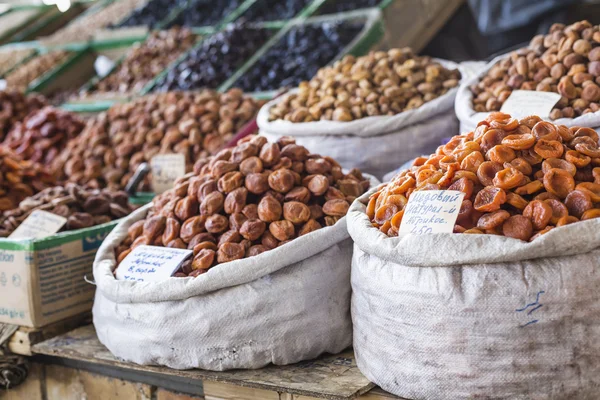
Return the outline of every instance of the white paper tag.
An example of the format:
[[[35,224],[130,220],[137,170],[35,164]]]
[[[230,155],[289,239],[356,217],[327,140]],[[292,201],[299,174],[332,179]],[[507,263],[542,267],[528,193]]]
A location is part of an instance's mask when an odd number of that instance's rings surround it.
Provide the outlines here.
[[[120,264],[116,273],[117,280],[123,280],[147,282],[155,282],[167,279],[172,276],[180,267],[183,262],[194,253],[192,250],[173,248],[154,246],[140,245],[131,251]]]
[[[153,189],[156,194],[160,194],[172,188],[174,185],[175,180],[185,175],[185,156],[182,154],[163,154],[154,156],[151,160],[152,184]]]
[[[551,111],[555,105],[560,100],[561,95],[557,93],[526,90],[514,90],[504,103],[500,111],[511,115],[516,118],[520,118],[535,115],[543,118],[549,116]]]
[[[11,234],[8,238],[13,239],[41,239],[52,235],[58,232],[67,221],[67,218],[42,210],[34,210]]]
[[[107,57],[100,54],[96,59],[94,63],[94,67],[97,74],[101,78],[105,77],[111,72],[115,65],[115,62]]]
[[[423,191],[416,191],[412,193],[406,206],[404,214],[402,218],[399,234],[415,234],[417,235],[435,233],[452,233],[457,219],[464,196],[463,192],[451,190],[425,190]]]

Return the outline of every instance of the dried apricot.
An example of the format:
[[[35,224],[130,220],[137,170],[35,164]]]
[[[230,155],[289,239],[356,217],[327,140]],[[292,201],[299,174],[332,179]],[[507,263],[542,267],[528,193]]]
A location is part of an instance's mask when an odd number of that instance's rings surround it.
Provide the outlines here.
[[[405,210],[403,209],[394,214],[390,221],[392,228],[396,230],[398,232],[400,228],[401,223]]]
[[[522,180],[525,176],[520,171],[516,169],[511,167],[512,168],[507,168],[497,172],[495,176],[492,181],[493,185],[506,190],[514,188],[521,185]]]
[[[530,175],[533,171],[532,172],[532,167],[525,159],[521,157],[517,157],[510,162],[510,166],[511,166],[523,173],[525,175]],[[508,168],[507,164],[504,164],[505,168]]]
[[[477,176],[483,186],[489,186],[493,185],[493,180],[498,172],[504,169],[502,164],[490,161],[486,161],[481,163],[477,171]]]
[[[506,203],[506,194],[503,189],[491,186],[487,186],[477,193],[475,200],[474,205],[475,210],[483,212],[490,212],[498,210],[502,204]]]
[[[559,140],[560,136],[557,129],[556,125],[549,122],[543,121],[539,121],[541,122],[536,123],[534,127],[530,129],[532,134],[538,140],[542,139],[549,140]]]
[[[569,193],[573,190],[575,186],[575,182],[573,176],[567,171],[562,169],[554,168],[550,168],[544,175],[543,182],[545,187],[547,191],[561,198],[566,198]]]
[[[551,230],[554,229],[554,226],[548,226],[542,230],[535,232],[535,233],[530,239],[530,241],[534,241],[535,240],[541,236],[545,234]]]
[[[479,167],[485,160],[483,156],[480,152],[472,152],[463,159],[460,166],[462,170],[472,171],[470,172],[476,173]]]
[[[556,158],[560,157],[563,153],[564,149],[562,143],[556,140],[551,140],[539,139],[534,147],[534,151],[538,154],[544,159],[551,158]]]
[[[556,225],[557,227],[566,225],[571,224],[577,222],[579,222],[579,219],[573,216],[567,216],[569,215],[562,217],[557,221]]]
[[[493,229],[500,226],[510,217],[510,213],[504,210],[498,210],[493,212],[484,214],[480,217],[477,223],[477,228],[482,229],[488,230],[489,229]]]
[[[530,149],[523,150],[520,152],[520,156],[531,165],[536,165],[542,162],[544,160],[543,159],[540,155],[535,152],[533,148],[528,148]]]
[[[584,136],[589,137],[594,141],[592,142],[598,143],[599,137],[598,133],[593,129],[588,127],[574,127],[574,129],[576,129],[574,133],[574,137],[582,137]]]
[[[486,155],[489,160],[494,162],[501,163],[511,162],[516,156],[515,151],[511,148],[507,146],[499,144],[493,147],[488,151]]]
[[[570,192],[565,199],[565,204],[570,214],[580,219],[585,212],[593,208],[593,204],[589,194],[587,192],[579,190],[575,190]]]
[[[545,228],[548,224],[553,215],[552,208],[546,203],[539,200],[535,200],[531,201],[523,211],[523,215],[531,220],[533,228],[536,230],[541,230]]]
[[[531,148],[534,144],[536,140],[532,134],[521,134],[517,135],[509,135],[503,138],[501,143],[515,150],[522,150]]]
[[[592,173],[594,179],[594,183],[599,184],[600,184],[600,167],[595,167],[597,168],[593,168]]]
[[[600,202],[600,184],[595,183],[591,182],[582,182],[577,185],[575,189],[584,192],[588,194],[592,202],[597,203],[595,202]]]
[[[550,219],[550,223],[556,225],[561,218],[568,215],[568,210],[566,206],[559,200],[553,199],[547,199],[542,201],[549,206],[552,211],[552,215]]]
[[[524,241],[528,241],[531,237],[533,232],[533,227],[530,219],[522,215],[513,215],[505,221],[502,227],[503,234],[508,237],[519,239]]]
[[[575,145],[575,150],[579,152],[580,153],[592,158],[596,158],[600,157],[600,150],[597,145],[593,145],[581,143]]]
[[[580,152],[573,150],[568,150],[565,154],[565,159],[573,164],[578,168],[582,168],[588,165],[591,161],[591,157],[588,156],[580,153]]]
[[[495,146],[501,144],[503,140],[507,135],[507,133],[500,129],[490,129],[485,132],[481,138],[480,147],[482,151],[486,153]]]
[[[382,224],[391,219],[399,210],[398,206],[394,204],[384,204],[376,210],[375,216],[374,220],[379,224]]]
[[[469,179],[464,177],[457,180],[448,187],[448,190],[454,190],[463,192],[465,194],[464,198],[466,199],[470,198],[473,192],[474,185],[472,181]]]
[[[584,220],[592,219],[600,217],[600,209],[596,208],[592,208],[594,209],[587,210],[581,217],[582,222]]]
[[[529,195],[537,192],[543,189],[544,189],[544,187],[543,183],[538,180],[533,180],[535,181],[530,182],[515,189],[515,193],[519,195]]]
[[[574,177],[577,171],[577,167],[572,163],[563,159],[557,158],[549,158],[544,160],[542,164],[542,170],[544,173],[553,168],[557,168],[565,170],[569,172]]]
[[[507,192],[506,195],[506,203],[518,209],[518,210],[522,210],[527,206],[528,202],[528,201],[524,199],[524,198],[517,194],[512,192]]]

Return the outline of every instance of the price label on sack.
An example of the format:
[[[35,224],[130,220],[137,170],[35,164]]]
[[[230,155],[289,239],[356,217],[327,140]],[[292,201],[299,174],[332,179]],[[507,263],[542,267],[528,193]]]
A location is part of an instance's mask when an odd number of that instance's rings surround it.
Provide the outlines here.
[[[13,239],[41,239],[53,235],[59,231],[67,221],[67,219],[61,216],[42,210],[35,210],[16,228],[8,238]]]
[[[174,182],[185,174],[185,156],[182,154],[161,154],[153,157],[150,162],[152,177],[152,186],[155,193],[160,194],[170,189],[174,186]]]
[[[172,276],[180,268],[181,264],[193,254],[192,250],[154,246],[140,245],[132,250],[119,265],[116,274],[117,280],[123,280],[147,282],[155,282],[167,279]]]
[[[525,90],[514,90],[506,100],[502,106],[500,111],[511,115],[516,118],[520,118],[535,115],[542,117],[548,117],[553,108],[560,99],[561,95],[557,93]]]
[[[423,191],[416,191],[412,193],[406,206],[400,227],[399,234],[411,234],[452,233],[457,219],[464,196],[463,192],[451,190],[427,190]]]

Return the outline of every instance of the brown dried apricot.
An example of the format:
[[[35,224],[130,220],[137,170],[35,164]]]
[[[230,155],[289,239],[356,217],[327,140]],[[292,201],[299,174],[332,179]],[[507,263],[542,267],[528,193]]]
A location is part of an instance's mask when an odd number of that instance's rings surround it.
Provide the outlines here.
[[[528,202],[528,201],[524,199],[524,198],[517,194],[512,192],[507,192],[506,195],[506,203],[520,210],[522,210],[527,206]]]
[[[582,182],[577,185],[575,189],[586,193],[590,196],[591,201],[595,203],[600,202],[600,184],[595,183],[591,182]]]
[[[479,167],[485,160],[483,156],[480,152],[472,152],[462,159],[460,166],[461,170],[464,170],[476,173]]]
[[[525,159],[521,157],[517,157],[510,162],[510,166],[511,166],[516,169],[523,173],[525,175],[530,175],[533,171],[532,172],[532,167]],[[505,167],[508,167],[507,164],[504,164]]]
[[[539,121],[541,122],[536,123],[534,127],[530,129],[532,134],[536,139],[553,140],[559,140],[560,136],[557,129],[556,125],[549,122],[543,121]]]
[[[491,161],[504,164],[502,163],[510,162],[516,158],[516,154],[514,150],[507,146],[499,144],[493,147],[487,152],[486,157]]]
[[[544,175],[543,182],[545,187],[547,191],[557,196],[562,199],[566,198],[569,193],[574,190],[575,184],[574,177],[567,171],[562,169],[554,168],[550,168]]]
[[[537,231],[530,239],[530,241],[534,241],[535,240],[541,236],[545,234],[551,230],[554,229],[554,226],[550,226],[550,225],[541,230]]]
[[[515,193],[519,195],[529,195],[537,192],[543,189],[544,189],[544,187],[543,183],[538,180],[534,180],[534,181],[528,183],[515,189]]]
[[[575,150],[579,152],[580,153],[592,158],[596,158],[600,157],[600,150],[597,145],[593,145],[580,143],[575,145]]]
[[[579,190],[575,190],[570,192],[565,199],[565,204],[570,214],[580,219],[585,212],[593,208],[593,204],[589,194],[586,192]]]
[[[244,246],[238,243],[234,243],[228,242],[220,246],[217,253],[217,259],[218,263],[224,263],[240,259],[245,256],[245,250]]]
[[[563,159],[557,158],[549,158],[544,160],[542,164],[542,170],[544,173],[553,168],[557,168],[565,170],[569,172],[574,177],[578,168],[572,163]]]
[[[394,204],[384,204],[377,209],[375,215],[374,219],[376,223],[380,224],[384,224],[385,222],[390,220],[399,210],[398,206]]]
[[[477,193],[475,200],[474,205],[475,210],[483,212],[492,212],[498,210],[502,204],[506,203],[506,194],[503,189],[492,186],[487,186]]]
[[[548,224],[553,215],[552,208],[546,202],[535,200],[531,201],[523,211],[523,215],[531,220],[533,228],[536,230],[541,230],[545,228]]]
[[[477,223],[477,228],[486,230],[495,228],[502,225],[510,216],[510,213],[504,210],[498,210],[493,212],[484,214],[480,217]]]
[[[600,184],[600,167],[595,167],[594,169],[593,167],[592,174],[594,179],[594,183],[599,184]]]
[[[481,163],[477,171],[477,176],[483,186],[489,186],[493,185],[493,180],[498,172],[504,169],[502,164],[490,161],[486,161]]]
[[[486,153],[495,146],[501,144],[506,136],[508,136],[506,132],[500,129],[490,129],[485,132],[481,138],[480,145],[481,150]]]
[[[454,190],[463,192],[465,194],[464,198],[466,199],[470,198],[473,192],[474,186],[473,182],[469,179],[464,177],[453,182],[448,188],[448,190]]]
[[[530,219],[522,215],[513,215],[505,221],[502,227],[503,234],[508,237],[509,237],[525,241],[527,241],[531,238],[533,231],[533,227]]]
[[[551,208],[552,212],[552,216],[550,219],[550,223],[556,225],[560,219],[568,215],[568,210],[566,206],[559,200],[553,199],[547,199],[542,201],[547,204]]]

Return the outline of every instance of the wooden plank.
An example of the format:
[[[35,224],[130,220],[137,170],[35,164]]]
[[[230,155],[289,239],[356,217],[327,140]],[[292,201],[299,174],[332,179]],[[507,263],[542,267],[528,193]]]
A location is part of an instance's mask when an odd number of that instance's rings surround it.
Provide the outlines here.
[[[216,372],[200,370],[175,370],[163,367],[145,366],[123,362],[115,358],[98,340],[93,326],[88,325],[33,346],[33,352],[42,355],[125,369],[125,370],[157,374],[166,380],[171,377],[203,381],[211,381],[264,390],[334,400],[344,400],[354,398],[368,391],[375,386],[358,371],[352,350],[348,350],[337,355],[325,355],[319,359],[286,366],[270,366],[257,370],[241,370],[222,372]]]
[[[157,388],[156,393],[156,400],[205,400],[205,397],[201,396],[192,396],[185,394],[171,391],[161,388]]]
[[[257,399],[266,400],[281,400],[278,392],[246,387],[241,387],[233,385],[216,382],[206,381],[204,385],[205,400],[253,400]]]
[[[46,394],[45,399],[50,400],[106,400],[113,399],[142,400],[150,400],[152,397],[152,387],[145,384],[130,382],[119,379],[107,377],[75,369],[52,365],[53,366],[46,366],[46,382],[45,380]]]
[[[10,351],[16,354],[30,356],[32,355],[31,348],[33,345],[41,342],[74,329],[80,326],[89,324],[91,321],[91,312],[86,312],[81,314],[77,315],[41,328],[20,327],[11,337],[8,343],[8,347]]]
[[[407,400],[394,395],[385,391],[378,387],[377,387],[365,394],[360,397],[360,400]]]

